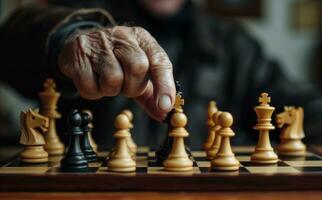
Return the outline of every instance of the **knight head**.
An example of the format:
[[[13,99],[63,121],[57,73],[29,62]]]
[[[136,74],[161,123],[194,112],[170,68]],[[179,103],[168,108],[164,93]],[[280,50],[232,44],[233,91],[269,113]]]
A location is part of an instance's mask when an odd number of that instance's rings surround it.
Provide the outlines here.
[[[296,116],[296,109],[293,107],[289,107],[285,106],[284,108],[284,112],[280,113],[276,115],[276,125],[278,128],[282,128],[284,125],[288,125],[292,124],[295,120]]]
[[[39,128],[43,133],[46,132],[47,132],[49,125],[49,119],[46,117],[40,114],[38,109],[32,110],[33,109],[28,109],[27,113],[26,114],[31,116],[27,118],[28,120],[27,124],[28,123],[30,127],[31,128]]]

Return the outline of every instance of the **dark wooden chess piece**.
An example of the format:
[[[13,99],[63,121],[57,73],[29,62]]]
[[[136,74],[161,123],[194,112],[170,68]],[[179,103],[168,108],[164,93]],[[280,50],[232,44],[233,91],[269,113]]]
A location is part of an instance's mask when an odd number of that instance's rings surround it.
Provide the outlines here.
[[[93,130],[91,129],[93,128],[88,125],[90,124],[92,119],[91,119],[90,115],[86,112],[82,112],[81,114],[82,120],[82,122],[81,127],[84,133],[81,140],[81,148],[84,154],[84,155],[88,162],[92,162],[97,161],[97,156],[93,148],[90,144],[89,137],[89,133]]]
[[[69,138],[69,146],[67,154],[61,162],[61,170],[70,172],[87,171],[88,169],[88,163],[81,149],[80,142],[80,138],[83,134],[83,130],[81,128],[82,123],[82,119],[81,114],[77,111],[79,110],[73,110],[73,111],[69,113],[67,120]]]
[[[163,162],[167,159],[170,152],[172,148],[173,140],[174,139],[167,134],[163,142],[157,151],[156,150],[155,157],[156,161],[159,165],[163,165]],[[167,133],[169,133],[172,128],[171,125],[170,121],[171,117],[174,113],[174,109],[170,112],[169,112],[166,118],[163,122],[168,124]],[[176,88],[177,95],[176,93],[176,95],[181,97],[182,95],[180,82],[178,81],[175,82]],[[191,154],[191,150],[188,148],[190,147],[185,146],[186,151],[190,158]]]

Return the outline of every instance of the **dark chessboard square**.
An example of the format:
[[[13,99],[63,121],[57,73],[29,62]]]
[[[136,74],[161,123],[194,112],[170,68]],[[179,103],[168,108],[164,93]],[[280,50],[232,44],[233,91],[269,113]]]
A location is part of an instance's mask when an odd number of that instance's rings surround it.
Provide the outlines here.
[[[147,173],[147,167],[137,167],[136,169],[136,173]]]
[[[235,152],[233,153],[237,156],[249,156],[252,154],[249,152]]]
[[[135,154],[137,155],[135,156],[148,156],[148,153],[144,152],[139,152]]]
[[[253,163],[250,161],[243,161],[239,162],[244,166],[246,167],[255,166],[259,166],[257,167],[264,166],[262,167],[277,166],[290,166],[285,163],[281,161],[277,161],[279,162],[276,164],[259,164]]]
[[[153,160],[154,161],[148,161],[148,167],[163,167],[163,165],[162,164],[157,162]]]
[[[238,171],[225,171],[213,170],[209,167],[199,167],[199,168],[202,174],[203,173],[210,173],[227,175],[232,174],[230,175],[245,174],[249,174],[250,172],[244,167],[240,167]]]
[[[207,157],[194,157],[194,160],[197,161],[209,161]]]
[[[155,157],[151,156],[148,156],[148,160],[151,161],[155,161]]]
[[[208,167],[199,167],[199,171],[200,169],[201,173],[205,173],[210,172],[210,168]]]
[[[294,167],[301,172],[306,172],[311,173],[309,172],[314,173],[322,173],[322,167]]]
[[[280,159],[286,161],[305,161],[303,160],[307,161],[322,160],[322,158],[318,156],[312,155],[308,156],[301,157],[283,156],[279,156]]]

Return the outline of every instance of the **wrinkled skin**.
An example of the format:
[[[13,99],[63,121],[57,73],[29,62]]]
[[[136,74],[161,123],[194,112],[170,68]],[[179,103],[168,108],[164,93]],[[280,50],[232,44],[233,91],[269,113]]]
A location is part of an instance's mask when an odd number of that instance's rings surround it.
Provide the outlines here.
[[[98,99],[107,96],[115,96],[121,94],[127,97],[134,98],[150,116],[159,121],[163,120],[174,104],[175,94],[175,88],[172,71],[172,65],[167,55],[157,42],[145,29],[138,27],[117,26],[98,30],[90,30],[78,33],[74,35],[66,42],[59,55],[59,67],[63,74],[72,79],[78,91],[82,97],[89,99]]]

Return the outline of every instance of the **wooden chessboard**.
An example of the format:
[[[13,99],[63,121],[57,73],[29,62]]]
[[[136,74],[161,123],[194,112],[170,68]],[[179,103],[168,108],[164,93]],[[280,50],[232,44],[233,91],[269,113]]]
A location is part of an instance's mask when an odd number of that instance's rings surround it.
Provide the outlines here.
[[[113,173],[108,171],[105,161],[109,151],[101,151],[98,153],[99,161],[90,164],[90,171],[87,172],[67,173],[60,171],[60,161],[63,157],[51,157],[49,164],[29,165],[22,165],[18,157],[6,163],[0,167],[0,191],[78,191],[171,191],[207,191],[230,190],[292,190],[305,189],[309,190],[322,189],[322,157],[315,153],[309,151],[305,157],[281,157],[277,165],[254,165],[250,163],[250,154],[254,148],[250,147],[235,147],[234,151],[241,164],[240,170],[235,172],[222,172],[210,170],[210,163],[207,159],[204,152],[200,151],[193,151],[194,171],[187,173],[176,173],[164,171],[162,166],[158,165],[154,159],[154,152],[146,147],[139,147],[137,155],[137,170],[133,173]]]

